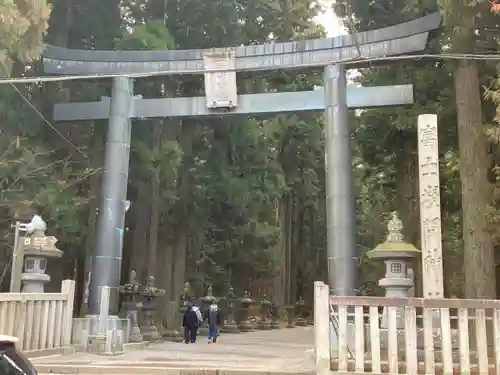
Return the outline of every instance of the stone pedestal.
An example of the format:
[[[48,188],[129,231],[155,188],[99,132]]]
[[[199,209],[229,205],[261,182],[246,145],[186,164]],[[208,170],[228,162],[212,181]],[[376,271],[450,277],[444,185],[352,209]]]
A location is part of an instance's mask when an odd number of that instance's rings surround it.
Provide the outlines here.
[[[270,325],[270,321],[265,318],[264,319],[260,319],[257,323],[257,328],[260,330],[267,330],[271,329]]]
[[[294,318],[295,306],[291,305],[293,306],[288,305],[290,306],[285,306],[285,308],[287,316],[287,324],[286,328],[294,328]]]
[[[51,278],[48,274],[41,272],[40,265],[41,263],[45,268],[45,259],[33,257],[26,257],[25,260],[25,269],[26,273],[21,274],[22,287],[21,292],[24,293],[44,293],[44,285],[49,282]]]
[[[233,317],[230,318],[229,317],[221,330],[222,333],[240,333],[240,330],[237,325]]]
[[[298,326],[302,327],[307,326],[305,304],[303,297],[300,297],[298,301],[296,303],[295,310],[296,314],[296,318],[295,325]]]
[[[271,306],[271,319],[270,328],[273,329],[277,329],[281,328],[280,325],[279,318],[280,320],[279,312],[279,308],[277,305],[275,301],[274,300]]]
[[[314,324],[314,314],[312,309],[310,309],[309,311],[308,309],[306,321],[308,326],[313,326]]]

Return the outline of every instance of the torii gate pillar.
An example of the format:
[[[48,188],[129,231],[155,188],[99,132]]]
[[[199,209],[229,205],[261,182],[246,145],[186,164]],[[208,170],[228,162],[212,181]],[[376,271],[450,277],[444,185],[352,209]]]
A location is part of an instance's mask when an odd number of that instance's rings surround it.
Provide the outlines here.
[[[133,79],[126,77],[113,77],[112,92],[109,115],[109,123],[106,141],[104,168],[102,178],[99,212],[97,218],[96,241],[96,248],[92,263],[89,291],[88,310],[91,315],[100,314],[101,288],[105,286],[111,287],[110,294],[109,315],[118,315],[118,291],[116,287],[120,284],[124,228],[126,206],[131,134],[131,123],[130,119],[133,95]]]
[[[324,72],[325,122],[325,165],[326,199],[327,243],[328,279],[331,291],[334,295],[347,296],[356,295],[359,289],[358,280],[359,269],[358,264],[359,255],[356,248],[355,204],[351,151],[350,142],[350,130],[348,122],[348,110],[346,90],[346,70],[344,64],[326,65]]]

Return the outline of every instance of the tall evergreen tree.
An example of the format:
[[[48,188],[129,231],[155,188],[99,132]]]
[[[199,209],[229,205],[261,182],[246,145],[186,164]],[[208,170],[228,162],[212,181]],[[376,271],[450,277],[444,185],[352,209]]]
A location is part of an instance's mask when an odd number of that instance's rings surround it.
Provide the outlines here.
[[[14,62],[27,63],[39,58],[41,52],[43,47],[42,39],[48,25],[47,23],[50,15],[50,8],[45,0],[0,0],[0,76],[6,76],[10,75]]]

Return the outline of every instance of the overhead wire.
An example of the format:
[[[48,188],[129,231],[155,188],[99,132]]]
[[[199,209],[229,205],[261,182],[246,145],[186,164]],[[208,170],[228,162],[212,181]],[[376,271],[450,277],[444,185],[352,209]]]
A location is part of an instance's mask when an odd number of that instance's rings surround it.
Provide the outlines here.
[[[87,159],[91,159],[86,153],[81,150],[72,142],[59,131],[31,102],[14,84],[15,83],[10,83],[10,84],[27,105],[42,119],[44,123],[48,125],[56,134],[67,143],[76,151]]]
[[[190,75],[210,73],[215,73],[239,71],[260,71],[267,70],[260,67],[249,67],[244,69],[238,68],[198,69],[165,70],[157,71],[150,71],[139,73],[114,73],[104,74],[100,73],[92,74],[74,75],[52,76],[5,78],[0,79],[0,84],[13,84],[54,82],[114,78],[118,77],[141,78],[168,75]],[[449,53],[443,53],[437,54],[425,53],[423,54],[412,54],[396,56],[366,57],[359,58],[357,57],[339,60],[333,60],[327,61],[296,64],[283,64],[277,65],[275,69],[320,68],[332,64],[360,64],[366,62],[372,63],[379,62],[429,59],[440,60],[470,60],[493,61],[500,61],[500,54],[471,54]]]

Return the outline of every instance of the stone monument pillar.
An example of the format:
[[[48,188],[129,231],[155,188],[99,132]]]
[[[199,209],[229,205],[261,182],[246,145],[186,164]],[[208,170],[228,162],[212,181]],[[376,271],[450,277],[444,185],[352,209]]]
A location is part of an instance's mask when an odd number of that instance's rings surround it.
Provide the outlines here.
[[[413,245],[405,242],[402,233],[403,225],[397,216],[396,212],[394,212],[391,219],[387,225],[388,233],[386,241],[380,244],[374,249],[368,252],[367,255],[370,259],[379,260],[383,260],[386,266],[386,270],[385,277],[379,281],[379,285],[386,289],[386,297],[409,297],[409,292],[413,286],[413,280],[409,272],[409,260],[419,257],[420,253]],[[404,307],[399,307],[396,313],[397,318],[396,325],[397,329],[404,329]],[[388,317],[386,308],[384,308],[381,325],[382,328],[388,328],[387,321]]]
[[[56,248],[57,239],[53,236],[45,236],[46,224],[39,216],[36,215],[37,221],[33,222],[34,230],[32,234],[24,238],[22,243],[24,256],[24,271],[21,276],[22,287],[21,292],[26,293],[44,293],[44,284],[50,281],[50,276],[45,273],[48,259],[51,258],[58,258],[62,256],[63,252]]]
[[[423,114],[418,117],[418,142],[420,209],[422,264],[423,298],[444,298],[443,275],[440,197],[439,162],[438,145],[437,114]]]

